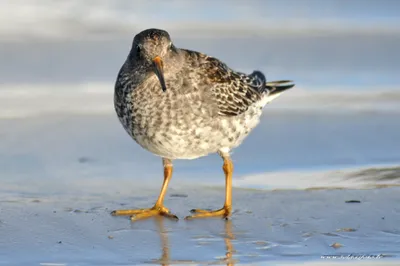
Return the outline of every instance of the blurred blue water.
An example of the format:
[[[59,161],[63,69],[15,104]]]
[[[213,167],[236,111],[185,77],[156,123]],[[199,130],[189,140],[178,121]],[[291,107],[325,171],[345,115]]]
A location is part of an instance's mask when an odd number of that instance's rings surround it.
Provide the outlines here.
[[[337,89],[351,87],[356,90],[364,89],[387,90],[387,87],[397,87],[400,70],[400,54],[397,49],[400,45],[400,34],[396,36],[378,35],[367,36],[363,35],[351,36],[344,34],[334,34],[323,36],[286,36],[274,35],[230,37],[223,38],[207,37],[200,38],[184,37],[176,37],[171,33],[174,42],[179,47],[200,51],[219,58],[236,70],[247,72],[252,72],[255,68],[263,71],[269,79],[293,79],[301,88],[322,90],[333,87]],[[0,84],[6,84],[28,83],[36,86],[43,83],[65,83],[72,84],[96,81],[114,83],[116,74],[128,54],[133,33],[115,40],[89,41],[74,40],[65,42],[0,43],[0,56],[5,59],[0,63]]]
[[[158,187],[157,181],[161,173],[161,159],[140,148],[125,132],[114,114],[108,115],[56,115],[22,119],[0,120],[0,134],[2,138],[0,145],[0,167],[4,181],[8,180],[38,183],[38,179],[54,180],[62,184],[76,179],[83,180],[100,179],[139,180],[150,183],[153,187]],[[367,167],[379,165],[394,165],[400,162],[399,144],[400,126],[397,114],[373,113],[361,113],[337,114],[270,111],[266,107],[261,123],[239,147],[233,151],[232,157],[235,164],[235,177],[258,173],[292,170],[333,170],[351,167]],[[175,167],[174,178],[178,184],[188,182],[215,184],[223,184],[222,161],[216,153],[196,160],[178,160],[174,162]]]
[[[400,70],[400,31],[397,26],[400,22],[400,5],[398,1],[356,0],[350,2],[342,0],[312,1],[238,1],[228,7],[226,1],[175,1],[161,2],[157,5],[144,1],[121,1],[101,0],[94,7],[91,1],[50,1],[42,0],[34,3],[0,3],[4,7],[13,7],[1,18],[9,23],[0,29],[0,70],[0,92],[16,84],[27,84],[28,91],[23,92],[35,96],[44,84],[52,84],[53,91],[72,90],[76,84],[99,82],[109,88],[111,106],[113,86],[117,72],[128,54],[133,36],[141,30],[151,27],[163,28],[169,31],[176,46],[203,52],[221,59],[234,69],[251,73],[255,68],[263,71],[269,80],[290,79],[295,81],[297,89],[319,91],[352,91],[361,97],[367,90],[399,92],[398,77]],[[352,113],[344,116],[340,106],[328,115],[319,111],[298,114],[294,111],[279,114],[271,112],[267,107],[261,124],[242,146],[235,151],[239,174],[295,168],[324,168],[383,163],[396,163],[400,161],[398,150],[400,130],[397,114],[377,113]],[[200,163],[186,162],[181,164],[192,170]],[[52,96],[41,95],[45,104],[52,101]],[[199,160],[213,164],[216,158],[210,157]],[[2,155],[3,161],[15,160],[6,154]],[[219,169],[218,159],[212,169]],[[100,144],[96,143],[87,148],[93,149]],[[272,105],[279,106],[280,98]],[[95,84],[89,90],[97,91]],[[87,96],[89,102],[94,100]],[[71,87],[60,85],[71,84]]]
[[[48,0],[40,0],[34,2],[2,2],[4,27],[0,27],[0,84],[21,83],[73,83],[97,81],[114,82],[116,73],[127,55],[133,36],[144,28],[156,27],[169,30],[176,46],[201,51],[220,58],[235,69],[247,72],[257,69],[264,71],[269,79],[292,78],[302,88],[323,90],[329,87],[350,87],[355,90],[366,89],[386,90],[386,86],[397,86],[400,69],[400,30],[397,26],[400,22],[400,2],[392,0],[328,0],[324,1],[312,0],[299,1],[295,0],[268,0],[236,1],[229,4],[223,1],[156,1],[98,0],[94,6],[92,1],[62,0],[56,2]]]

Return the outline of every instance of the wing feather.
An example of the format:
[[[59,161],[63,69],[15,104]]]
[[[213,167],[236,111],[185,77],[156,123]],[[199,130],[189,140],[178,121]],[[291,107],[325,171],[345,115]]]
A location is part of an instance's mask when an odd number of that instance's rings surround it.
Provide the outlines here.
[[[228,66],[215,58],[211,57],[207,57],[203,66],[206,74],[210,82],[212,94],[218,106],[218,114],[224,116],[236,116],[243,113],[253,104],[258,101],[260,101],[264,93],[267,92],[266,87],[266,80],[264,75],[260,71],[255,71],[249,75],[231,70]]]

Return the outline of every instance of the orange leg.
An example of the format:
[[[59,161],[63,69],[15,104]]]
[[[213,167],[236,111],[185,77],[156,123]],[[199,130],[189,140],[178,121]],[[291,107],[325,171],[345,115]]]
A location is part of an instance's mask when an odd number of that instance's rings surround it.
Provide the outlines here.
[[[178,219],[178,217],[170,212],[163,204],[164,199],[168,186],[170,180],[172,176],[173,166],[171,160],[163,158],[164,175],[164,179],[161,191],[157,200],[154,206],[150,208],[140,209],[116,210],[110,213],[114,216],[131,216],[131,220],[134,221],[154,216],[159,215],[174,219]]]
[[[232,182],[233,164],[228,154],[221,154],[224,160],[223,169],[225,176],[226,185],[225,190],[225,201],[224,205],[221,209],[215,210],[209,211],[211,210],[194,209],[190,211],[196,214],[189,216],[188,215],[185,219],[203,218],[210,217],[216,217],[220,216],[224,218],[226,218],[231,215],[232,205]]]

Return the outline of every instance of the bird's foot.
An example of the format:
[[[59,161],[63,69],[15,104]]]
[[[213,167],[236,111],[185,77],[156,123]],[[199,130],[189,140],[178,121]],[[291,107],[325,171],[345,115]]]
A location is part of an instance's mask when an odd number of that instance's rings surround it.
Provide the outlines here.
[[[135,221],[151,217],[160,215],[171,219],[178,220],[178,217],[174,214],[171,213],[167,207],[161,206],[156,205],[151,208],[139,209],[117,210],[111,212],[112,217],[113,216],[131,216],[131,221]]]
[[[195,214],[185,217],[185,220],[188,220],[198,218],[218,217],[222,217],[222,218],[226,219],[230,216],[231,212],[231,206],[224,206],[223,208],[216,210],[209,210],[197,209],[193,209],[189,212],[195,213]]]

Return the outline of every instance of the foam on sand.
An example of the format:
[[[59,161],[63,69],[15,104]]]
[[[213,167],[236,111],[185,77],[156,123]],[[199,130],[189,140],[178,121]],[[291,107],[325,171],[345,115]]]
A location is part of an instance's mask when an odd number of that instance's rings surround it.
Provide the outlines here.
[[[400,167],[396,165],[390,165],[386,166],[380,165],[375,166],[346,168],[338,170],[330,170],[300,171],[302,170],[265,173],[250,175],[246,175],[234,180],[233,185],[242,188],[250,188],[278,190],[293,189],[353,189],[364,189],[395,186],[400,186]]]

